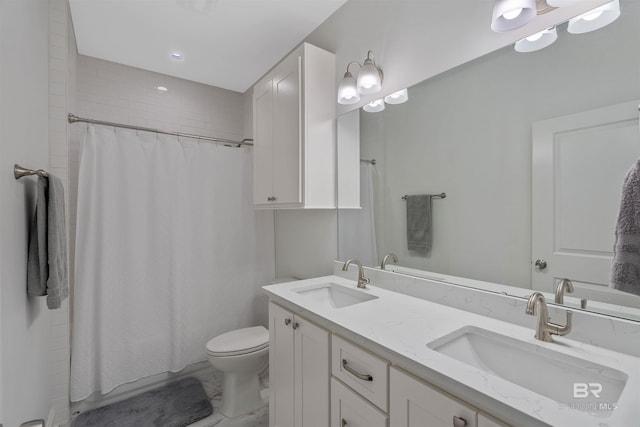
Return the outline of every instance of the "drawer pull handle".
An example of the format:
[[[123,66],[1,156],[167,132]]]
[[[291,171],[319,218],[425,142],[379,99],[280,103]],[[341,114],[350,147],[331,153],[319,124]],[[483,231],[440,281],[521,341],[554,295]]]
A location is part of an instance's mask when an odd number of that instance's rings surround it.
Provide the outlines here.
[[[466,427],[467,425],[467,421],[463,418],[456,416],[454,416],[453,419],[453,427]]]
[[[284,324],[287,326],[291,323],[291,319],[289,318],[285,318],[284,320]]]
[[[299,323],[298,322],[294,322],[292,325],[293,330],[294,329],[297,329],[299,327]]]
[[[373,381],[373,377],[370,375],[366,374],[362,374],[356,371],[347,364],[349,363],[345,360],[347,359],[342,359],[342,365],[345,370],[361,380],[368,381]]]
[[[341,420],[341,427],[347,427],[347,422],[343,417]]]
[[[268,198],[267,196],[267,201],[276,201],[276,197],[274,196],[269,196]]]

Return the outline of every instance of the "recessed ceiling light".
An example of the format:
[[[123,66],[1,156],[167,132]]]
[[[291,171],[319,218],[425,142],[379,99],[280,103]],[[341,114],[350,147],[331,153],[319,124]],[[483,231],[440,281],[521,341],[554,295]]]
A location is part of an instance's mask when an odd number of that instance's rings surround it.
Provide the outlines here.
[[[155,87],[158,92],[165,93],[168,91],[168,88],[164,86],[157,86]]]
[[[184,56],[179,52],[175,51],[170,53],[170,57],[175,60],[183,60],[184,58]]]

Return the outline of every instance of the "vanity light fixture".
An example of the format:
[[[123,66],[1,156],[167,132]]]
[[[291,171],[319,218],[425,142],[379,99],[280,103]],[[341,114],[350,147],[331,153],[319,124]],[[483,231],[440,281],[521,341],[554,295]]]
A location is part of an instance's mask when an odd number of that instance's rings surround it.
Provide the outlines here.
[[[382,98],[371,102],[367,104],[362,107],[364,111],[372,113],[383,111],[385,108],[385,103],[383,99]]]
[[[569,20],[567,31],[573,34],[581,34],[599,29],[615,21],[621,15],[619,0],[615,0],[580,15]]]
[[[391,105],[400,104],[406,102],[408,99],[408,92],[406,88],[405,88],[401,90],[393,93],[384,97],[384,102],[388,104],[393,104]]]
[[[614,0],[609,3],[595,8],[569,20],[567,31],[573,34],[580,34],[599,29],[615,21],[621,14],[620,9],[619,0]],[[536,51],[551,45],[558,38],[555,26],[534,34],[515,43],[515,51],[526,53]],[[575,0],[547,0],[548,6],[569,6],[578,2]]]
[[[368,51],[366,58],[362,64],[356,61],[352,61],[348,63],[346,72],[339,86],[338,93],[338,103],[347,105],[356,103],[360,101],[360,95],[366,95],[378,93],[382,90],[382,83],[383,75],[382,70],[376,65],[372,51]],[[356,64],[361,67],[356,80],[348,69],[352,64]]]
[[[550,45],[557,40],[558,37],[556,27],[553,26],[525,38],[515,43],[515,50],[519,52],[526,53],[536,51],[544,48]]]
[[[491,29],[495,32],[504,32],[513,30],[522,27],[531,21],[537,15],[536,0],[495,0],[491,25]]]

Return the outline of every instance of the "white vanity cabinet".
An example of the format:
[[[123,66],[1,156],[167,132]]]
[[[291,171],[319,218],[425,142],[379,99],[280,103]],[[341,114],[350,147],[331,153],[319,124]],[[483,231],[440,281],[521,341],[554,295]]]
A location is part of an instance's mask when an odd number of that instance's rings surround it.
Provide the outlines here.
[[[270,387],[269,414],[271,427],[316,427],[329,425],[330,373],[330,335],[328,331],[289,311],[271,302],[269,302],[269,329],[270,333],[269,350]]]
[[[310,44],[303,43],[277,65],[254,86],[253,95],[254,151],[254,205],[258,208],[334,208],[336,203],[335,184],[335,55]]]
[[[427,425],[431,427],[478,427],[476,410],[450,397],[421,381],[395,368],[390,369],[390,409],[392,426],[418,427]]]

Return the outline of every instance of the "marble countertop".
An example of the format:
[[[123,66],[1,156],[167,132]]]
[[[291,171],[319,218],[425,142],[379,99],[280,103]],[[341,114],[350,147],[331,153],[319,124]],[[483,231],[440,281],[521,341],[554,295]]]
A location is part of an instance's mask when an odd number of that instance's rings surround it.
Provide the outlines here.
[[[533,337],[535,321],[533,317],[529,328],[379,288],[373,284],[358,290],[379,298],[341,308],[331,308],[295,291],[308,286],[330,283],[356,290],[355,282],[338,276],[326,276],[316,278],[262,287],[273,300],[338,334],[388,359],[391,363],[407,370],[468,403],[515,426],[536,425],[596,427],[625,427],[635,425],[640,419],[640,358],[571,340],[570,334],[564,337],[555,337],[552,343],[540,342]],[[598,411],[593,415],[571,408],[568,403],[574,401],[572,387],[567,388],[567,402],[558,402],[431,349],[426,344],[467,326],[485,329],[531,344],[621,371],[628,375],[627,383],[617,402],[606,402],[617,407],[612,411]],[[523,365],[524,371],[531,368]]]

